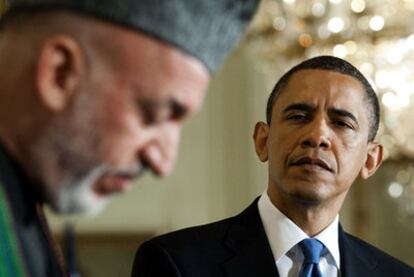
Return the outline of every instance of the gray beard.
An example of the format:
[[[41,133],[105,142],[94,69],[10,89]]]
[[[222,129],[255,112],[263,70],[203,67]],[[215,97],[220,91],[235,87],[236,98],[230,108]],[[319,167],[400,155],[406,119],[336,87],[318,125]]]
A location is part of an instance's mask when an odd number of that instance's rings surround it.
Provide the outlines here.
[[[52,209],[58,213],[69,215],[74,214],[88,216],[92,217],[97,215],[105,208],[111,197],[109,196],[99,196],[93,191],[92,187],[97,180],[102,177],[106,169],[105,166],[99,166],[91,170],[85,175],[82,177],[75,177],[71,176],[64,179],[58,187],[61,188],[57,196],[57,201],[52,205]]]

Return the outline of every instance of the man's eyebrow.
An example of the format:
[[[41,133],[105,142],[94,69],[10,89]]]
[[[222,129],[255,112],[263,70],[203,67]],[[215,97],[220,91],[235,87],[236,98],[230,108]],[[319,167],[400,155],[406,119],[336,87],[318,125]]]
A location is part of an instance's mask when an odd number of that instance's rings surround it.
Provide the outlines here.
[[[155,100],[144,96],[137,100],[137,105],[139,105],[143,111],[144,111],[148,114],[152,113],[158,110],[168,111],[171,117],[175,119],[180,119],[186,117],[190,112],[188,108],[183,104],[173,98],[166,99],[162,100]]]
[[[312,105],[308,103],[295,103],[286,107],[283,111],[283,113],[287,113],[287,112],[295,110],[311,112],[315,110],[316,108]]]
[[[351,119],[353,121],[358,125],[358,121],[356,117],[350,112],[342,109],[334,108],[330,108],[328,111],[329,113],[343,117],[347,117]]]

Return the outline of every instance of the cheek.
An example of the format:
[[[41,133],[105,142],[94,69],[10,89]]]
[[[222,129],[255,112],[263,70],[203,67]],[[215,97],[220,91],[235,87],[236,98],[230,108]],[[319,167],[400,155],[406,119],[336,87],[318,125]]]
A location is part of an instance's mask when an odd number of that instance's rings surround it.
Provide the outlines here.
[[[140,133],[140,126],[136,114],[132,108],[120,99],[114,99],[112,101],[108,101],[102,110],[101,114],[99,127],[100,129],[103,155],[108,163],[117,164],[124,160],[132,160],[135,154],[135,147],[137,143],[137,133]]]
[[[296,145],[295,140],[292,138],[293,137],[283,133],[269,137],[268,147],[269,159],[269,165],[272,166],[273,170],[278,169],[282,171],[285,170],[285,166],[287,162],[289,156],[293,151]]]
[[[341,157],[337,159],[339,164],[339,172],[343,178],[349,179],[352,183],[356,179],[359,173],[365,162],[366,156],[366,149],[361,145],[357,145],[353,143],[352,147],[348,147],[341,149],[337,151],[336,155]]]

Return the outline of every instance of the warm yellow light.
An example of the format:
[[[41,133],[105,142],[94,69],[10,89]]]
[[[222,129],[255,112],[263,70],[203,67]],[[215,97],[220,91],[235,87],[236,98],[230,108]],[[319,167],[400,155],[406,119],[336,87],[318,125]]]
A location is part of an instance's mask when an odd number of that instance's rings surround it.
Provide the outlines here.
[[[301,47],[306,48],[310,47],[311,46],[313,41],[312,37],[308,34],[304,33],[305,34],[301,34],[298,39],[298,43],[299,43]]]
[[[375,83],[379,88],[383,89],[388,87],[390,82],[391,82],[394,80],[392,75],[391,72],[388,72],[384,70],[378,70],[375,75]]]
[[[404,191],[404,187],[399,183],[398,182],[394,182],[389,185],[388,190],[389,195],[393,198],[398,198],[402,195]]]
[[[410,46],[411,47],[413,47],[414,49],[414,34],[412,34],[407,38],[409,39],[407,39]]]
[[[351,40],[344,42],[344,45],[346,48],[348,54],[351,55],[355,54],[358,48],[358,47],[357,43]]]
[[[395,94],[391,92],[386,92],[382,97],[382,101],[383,105],[389,108],[395,108],[397,103],[397,98]]]
[[[325,7],[325,5],[321,3],[317,2],[312,5],[312,14],[317,17],[320,17],[324,15],[326,10]]]
[[[368,62],[364,62],[366,63],[361,64],[360,69],[362,73],[363,71],[364,75],[369,76],[373,74],[374,70],[374,66],[370,63]]]
[[[339,44],[335,46],[334,45],[333,51],[333,55],[340,58],[345,58],[347,54],[347,50],[345,46],[343,44]]]
[[[366,4],[364,0],[352,0],[351,4],[351,8],[353,12],[358,13],[360,13],[364,11],[366,7]]]
[[[410,103],[410,99],[408,95],[404,94],[398,94],[398,95],[392,92],[386,92],[382,97],[382,101],[383,105],[387,107],[388,109],[393,110],[402,109],[408,107]]]
[[[400,51],[396,51],[396,50],[394,47],[387,52],[387,56],[386,57],[388,62],[395,65],[401,62],[403,57],[402,58],[402,53]]]
[[[397,104],[398,108],[407,108],[410,104],[410,97],[409,99],[408,95],[398,95],[397,100]]]
[[[369,24],[370,28],[374,31],[378,31],[382,30],[385,24],[384,18],[381,16],[375,15],[377,16],[374,16],[370,19]]]
[[[331,32],[336,33],[337,33],[341,32],[344,28],[344,22],[342,18],[338,17],[333,17],[329,20],[328,24],[328,28]]]

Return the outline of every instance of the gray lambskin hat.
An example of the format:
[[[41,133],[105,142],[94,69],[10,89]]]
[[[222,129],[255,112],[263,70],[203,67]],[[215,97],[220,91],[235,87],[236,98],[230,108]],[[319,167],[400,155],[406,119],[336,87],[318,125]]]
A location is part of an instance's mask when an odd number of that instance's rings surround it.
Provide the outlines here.
[[[7,0],[8,12],[20,9],[66,9],[91,15],[144,32],[163,41],[167,42],[179,48],[203,62],[211,73],[217,70],[225,56],[239,40],[256,9],[260,0]]]

